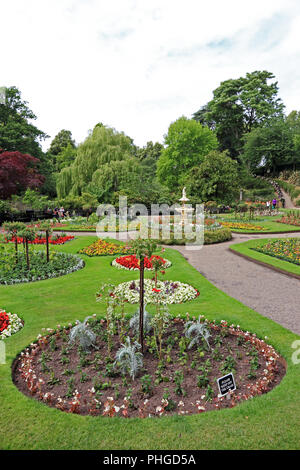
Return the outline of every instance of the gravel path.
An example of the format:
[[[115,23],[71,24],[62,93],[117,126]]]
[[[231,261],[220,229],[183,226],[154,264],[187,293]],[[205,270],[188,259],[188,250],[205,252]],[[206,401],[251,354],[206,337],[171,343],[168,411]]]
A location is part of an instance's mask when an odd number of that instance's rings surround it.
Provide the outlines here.
[[[300,281],[269,269],[237,256],[228,249],[231,244],[258,238],[283,238],[300,236],[299,232],[294,234],[272,235],[235,235],[232,241],[216,245],[205,245],[200,251],[190,251],[181,246],[174,247],[185,256],[188,262],[218,288],[264,316],[270,318],[295,333],[300,334]]]
[[[237,256],[228,249],[231,244],[253,239],[268,238],[277,238],[300,237],[300,232],[284,234],[268,234],[250,235],[234,234],[232,241],[219,244],[203,246],[201,250],[194,251],[186,250],[184,246],[171,246],[176,249],[186,258],[189,263],[218,288],[249,307],[296,333],[300,335],[300,281],[269,269]],[[67,232],[74,235],[92,235],[86,232],[77,233]],[[98,234],[103,237],[112,236],[110,233]],[[131,238],[137,237],[137,232],[130,233]],[[117,233],[115,238],[119,238]],[[125,233],[121,235],[126,237]]]
[[[285,208],[290,209],[297,209],[297,208],[292,201],[292,200],[288,193],[287,193],[281,188],[282,193],[285,199]]]

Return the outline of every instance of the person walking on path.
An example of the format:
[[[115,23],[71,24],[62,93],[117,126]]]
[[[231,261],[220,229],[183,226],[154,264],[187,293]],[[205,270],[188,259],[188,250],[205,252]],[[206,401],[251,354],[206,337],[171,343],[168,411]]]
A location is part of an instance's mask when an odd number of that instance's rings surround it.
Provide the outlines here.
[[[277,202],[278,201],[274,198],[272,202],[272,209],[275,210],[276,208]]]

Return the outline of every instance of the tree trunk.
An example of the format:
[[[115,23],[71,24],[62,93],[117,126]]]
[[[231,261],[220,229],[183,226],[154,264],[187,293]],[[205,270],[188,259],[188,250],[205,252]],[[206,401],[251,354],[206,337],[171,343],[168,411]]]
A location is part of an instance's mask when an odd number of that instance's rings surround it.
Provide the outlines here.
[[[140,261],[140,323],[140,336],[141,352],[144,353],[144,343],[143,336],[144,324],[143,326],[144,320],[144,258],[141,258]]]
[[[17,265],[18,262],[18,245],[17,234],[15,234],[15,261]]]
[[[47,229],[46,232],[46,250],[47,256],[46,254],[47,259],[47,263],[49,263],[49,233]]]
[[[29,254],[29,249],[28,242],[27,238],[25,242],[26,252],[26,256],[27,266],[28,272],[30,269]]]

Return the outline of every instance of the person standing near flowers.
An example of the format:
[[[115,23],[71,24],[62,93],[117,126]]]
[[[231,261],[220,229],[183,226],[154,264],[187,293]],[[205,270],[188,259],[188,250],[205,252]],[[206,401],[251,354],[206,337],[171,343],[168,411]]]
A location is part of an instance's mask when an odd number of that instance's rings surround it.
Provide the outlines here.
[[[274,209],[275,211],[276,207],[277,201],[275,197],[272,202],[272,209]]]

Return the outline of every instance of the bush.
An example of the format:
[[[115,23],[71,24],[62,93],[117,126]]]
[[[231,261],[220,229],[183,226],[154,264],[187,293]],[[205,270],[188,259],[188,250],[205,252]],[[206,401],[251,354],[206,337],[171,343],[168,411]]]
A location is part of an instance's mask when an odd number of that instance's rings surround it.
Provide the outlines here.
[[[220,228],[222,229],[212,230],[205,230],[204,233],[204,244],[210,244],[219,243],[231,240],[232,239],[232,235],[230,229],[226,228]],[[169,239],[165,239],[158,241],[161,243],[167,245],[184,245],[187,243],[193,243],[193,240],[187,240],[183,238],[181,239],[174,239],[174,235],[171,233]]]
[[[223,242],[228,241],[232,239],[232,235],[230,229],[226,228],[222,228],[214,231],[205,231],[204,234],[204,244],[210,244]]]

